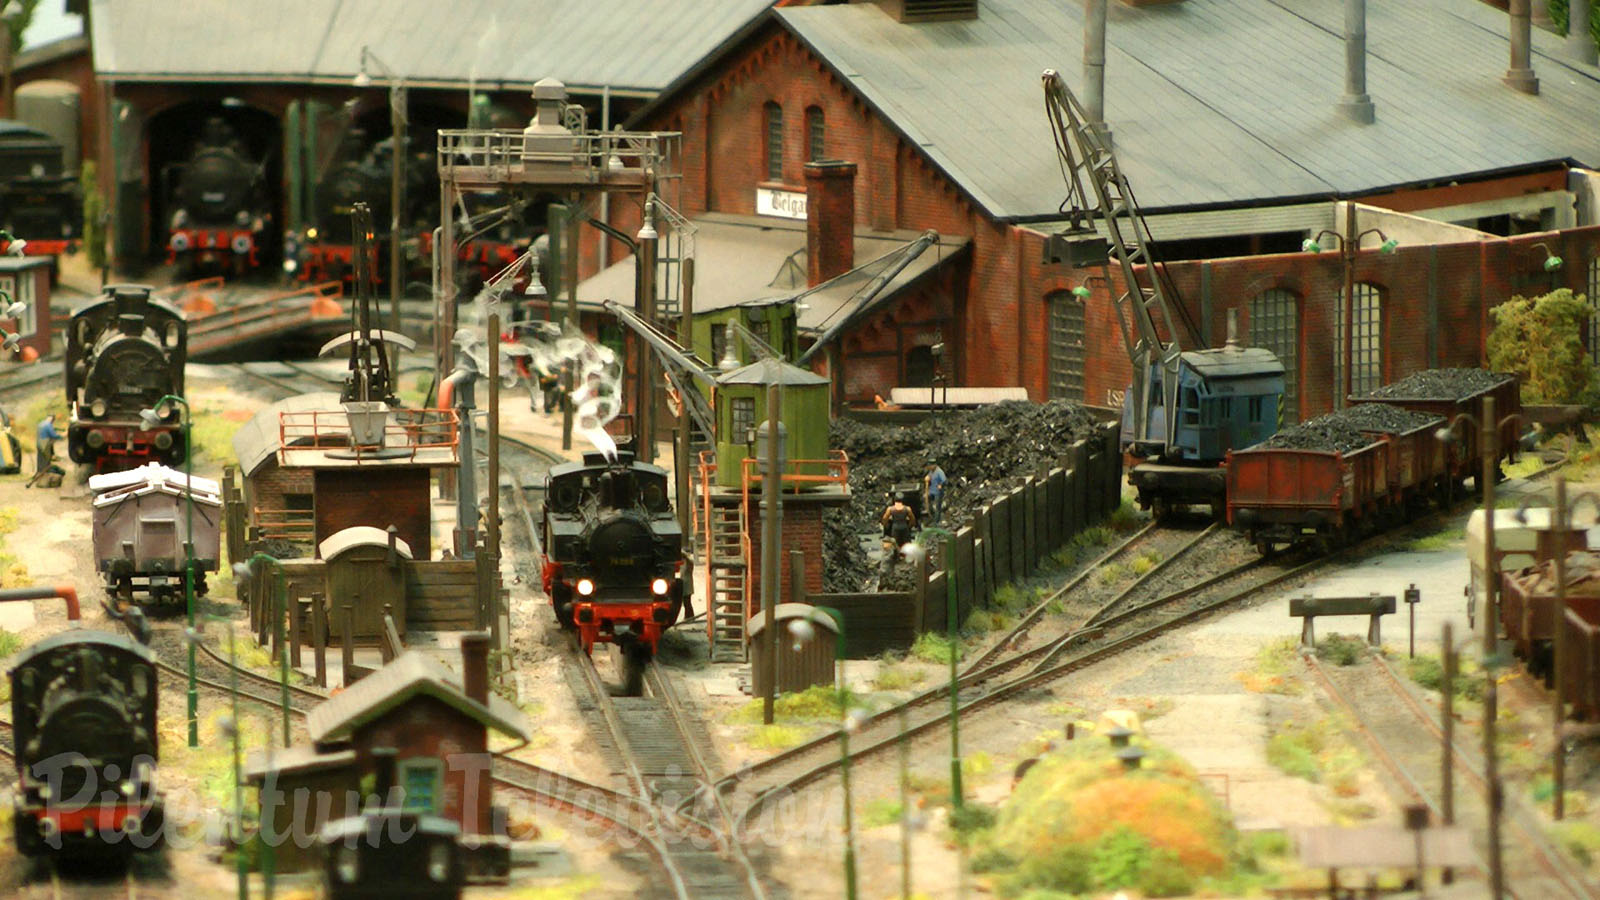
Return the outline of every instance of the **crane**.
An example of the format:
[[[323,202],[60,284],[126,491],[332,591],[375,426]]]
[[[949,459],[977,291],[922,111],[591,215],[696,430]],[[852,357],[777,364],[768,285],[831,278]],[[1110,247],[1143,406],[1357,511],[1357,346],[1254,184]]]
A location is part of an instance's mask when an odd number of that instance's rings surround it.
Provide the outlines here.
[[[1151,254],[1152,237],[1106,135],[1087,124],[1088,116],[1057,70],[1047,69],[1042,75],[1046,109],[1068,194],[1060,209],[1067,219],[1067,229],[1049,239],[1058,256],[1079,267],[1098,265],[1105,269],[1115,257],[1124,285],[1115,305],[1117,324],[1132,366],[1132,381],[1123,398],[1122,448],[1154,462],[1137,465],[1129,478],[1139,489],[1141,504],[1161,512],[1177,504],[1208,503],[1220,510],[1222,481],[1215,469],[1230,449],[1252,445],[1275,433],[1283,388],[1283,366],[1268,349],[1239,347],[1231,319],[1228,345],[1205,350],[1202,331],[1190,317]],[[1096,211],[1108,237],[1098,239],[1093,222]],[[1195,349],[1185,351],[1180,339],[1187,335]]]

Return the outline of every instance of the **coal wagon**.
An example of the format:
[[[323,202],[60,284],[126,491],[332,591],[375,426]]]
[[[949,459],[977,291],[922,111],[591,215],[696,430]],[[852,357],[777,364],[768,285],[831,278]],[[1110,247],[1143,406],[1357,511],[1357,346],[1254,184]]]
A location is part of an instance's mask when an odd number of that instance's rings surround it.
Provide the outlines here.
[[[109,594],[126,603],[139,594],[157,602],[185,597],[185,542],[192,513],[195,594],[206,594],[205,572],[217,571],[220,554],[221,512],[220,486],[213,479],[188,478],[181,472],[152,463],[135,469],[93,476],[88,483],[94,495],[92,537],[97,564]]]
[[[1350,404],[1381,404],[1443,418],[1448,426],[1458,414],[1471,414],[1481,425],[1464,422],[1453,431],[1454,438],[1448,445],[1450,487],[1460,495],[1466,478],[1478,476],[1482,472],[1481,424],[1484,397],[1493,397],[1498,428],[1498,454],[1502,459],[1514,460],[1522,425],[1520,392],[1516,376],[1479,369],[1431,369],[1417,372],[1365,395],[1349,397]]]
[[[1435,434],[1446,422],[1438,417],[1383,405],[1346,409],[1285,430],[1255,447],[1227,454],[1227,522],[1244,532],[1264,555],[1277,546],[1312,540],[1328,550],[1349,540],[1360,530],[1379,528],[1405,518],[1437,490],[1446,474],[1446,455]]]

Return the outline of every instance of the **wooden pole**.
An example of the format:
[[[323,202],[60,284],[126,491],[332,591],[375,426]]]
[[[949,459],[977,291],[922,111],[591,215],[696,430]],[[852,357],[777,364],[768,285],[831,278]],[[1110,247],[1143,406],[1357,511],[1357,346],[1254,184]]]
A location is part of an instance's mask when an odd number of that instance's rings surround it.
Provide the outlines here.
[[[354,664],[354,604],[347,603],[343,605],[343,613],[341,626],[342,682],[345,687],[349,687],[352,683],[352,671]]]
[[[1442,649],[1442,676],[1441,680],[1442,704],[1441,812],[1442,824],[1448,827],[1454,824],[1453,753],[1454,724],[1453,713],[1453,693],[1457,667],[1457,654],[1454,643],[1452,623],[1446,621],[1443,626]],[[1447,885],[1453,881],[1453,871],[1446,866],[1440,876]]]
[[[1555,510],[1552,525],[1556,587],[1554,617],[1552,715],[1553,741],[1552,753],[1553,775],[1553,817],[1558,821],[1564,818],[1565,757],[1564,748],[1564,721],[1565,717],[1563,668],[1565,655],[1566,573],[1566,530],[1568,526],[1568,511],[1565,477],[1558,472],[1554,477]]]
[[[690,472],[693,464],[691,444],[692,420],[687,411],[688,397],[680,397],[675,458],[675,484],[681,531],[692,547],[692,531],[693,517],[690,505]],[[692,330],[693,300],[695,267],[693,257],[681,261],[682,299],[679,327],[679,344],[693,352]],[[688,390],[698,390],[697,385],[687,384]]]
[[[777,648],[775,607],[778,601],[779,585],[780,498],[779,485],[779,388],[776,384],[768,386],[766,415],[767,435],[761,503],[762,520],[761,587],[764,640],[769,668],[763,699],[763,724],[772,724],[774,720]]]
[[[328,637],[328,629],[327,612],[322,592],[312,592],[312,619],[314,662],[314,675],[317,686],[325,688],[327,685],[327,663],[326,656]]]

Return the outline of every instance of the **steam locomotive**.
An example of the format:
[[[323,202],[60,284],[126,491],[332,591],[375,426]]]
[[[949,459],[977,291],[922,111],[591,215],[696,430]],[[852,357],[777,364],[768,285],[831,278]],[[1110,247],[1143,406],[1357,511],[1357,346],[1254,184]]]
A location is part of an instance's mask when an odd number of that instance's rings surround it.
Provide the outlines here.
[[[154,847],[162,825],[162,806],[154,787],[158,757],[157,676],[151,651],[130,637],[101,631],[67,630],[48,637],[18,655],[9,673],[18,776],[13,819],[17,849],[28,856],[121,852]]]
[[[92,464],[96,471],[119,470],[155,461],[172,467],[183,463],[184,450],[178,408],[160,402],[164,396],[183,396],[188,327],[182,314],[170,304],[151,298],[149,285],[111,285],[102,298],[74,312],[67,330],[65,373],[70,422],[67,435],[69,455],[74,462]],[[154,409],[159,421],[151,428],[141,419],[140,412]]]
[[[64,170],[63,145],[47,134],[16,121],[0,120],[0,227],[14,235],[26,238],[28,255],[58,255],[73,249],[82,232],[82,195],[77,179]]]
[[[260,263],[259,252],[268,217],[263,164],[249,156],[242,142],[220,116],[208,119],[189,158],[165,171],[170,216],[167,262],[190,274],[203,270],[218,270],[231,275],[241,275],[256,270]]]
[[[541,523],[543,585],[562,627],[577,630],[584,653],[590,653],[595,643],[616,643],[625,655],[629,693],[638,693],[645,664],[653,657],[662,633],[682,616],[686,591],[681,530],[668,499],[667,470],[635,460],[632,453],[623,451],[610,458],[599,452],[585,453],[582,462],[557,465],[547,473]]]

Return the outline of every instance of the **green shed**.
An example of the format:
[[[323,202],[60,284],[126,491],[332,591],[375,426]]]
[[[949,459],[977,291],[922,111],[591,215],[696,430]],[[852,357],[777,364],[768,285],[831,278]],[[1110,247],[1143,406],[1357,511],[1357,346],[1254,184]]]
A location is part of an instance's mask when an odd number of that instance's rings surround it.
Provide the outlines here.
[[[728,323],[732,320],[738,321],[788,360],[798,354],[796,304],[792,299],[751,301],[732,306],[697,312],[693,316],[690,348],[699,357],[715,366],[721,363],[731,341],[736,359],[741,366],[755,361],[759,356],[730,330]]]
[[[781,408],[778,419],[786,429],[784,458],[792,463],[784,468],[794,472],[793,460],[827,460],[830,422],[830,381],[825,377],[777,359],[763,359],[717,377],[716,401],[717,455],[717,484],[722,487],[737,488],[742,485],[742,467],[759,424],[767,418],[767,390],[770,385],[781,385]],[[756,448],[757,455],[765,450]]]

